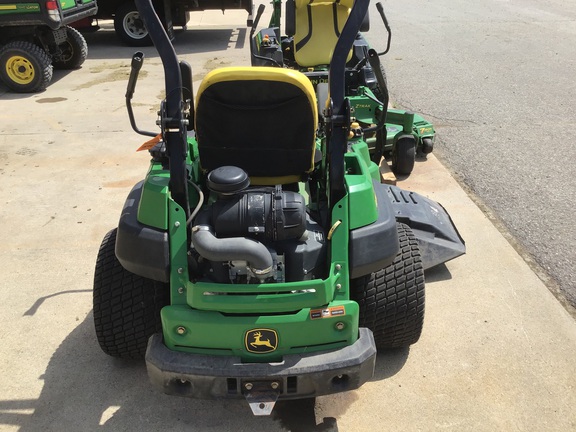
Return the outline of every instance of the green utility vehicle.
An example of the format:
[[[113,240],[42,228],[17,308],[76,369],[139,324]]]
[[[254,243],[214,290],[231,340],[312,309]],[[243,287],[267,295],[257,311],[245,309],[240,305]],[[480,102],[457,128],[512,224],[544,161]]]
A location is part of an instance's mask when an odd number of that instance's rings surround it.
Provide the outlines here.
[[[352,125],[350,100],[345,94],[346,59],[367,10],[369,0],[356,0],[336,44],[330,64],[329,95],[318,112],[317,96],[308,77],[294,69],[271,67],[231,67],[213,70],[204,78],[194,99],[190,64],[179,60],[150,0],[137,0],[137,6],[164,65],[166,99],[161,103],[158,122],[160,133],[137,128],[131,105],[138,74],[145,56],[136,52],[125,98],[133,130],[151,138],[147,144],[152,158],[146,176],[129,193],[117,227],[105,236],[97,258],[93,291],[95,331],[102,350],[113,357],[145,358],[150,381],[166,394],[200,398],[245,398],[256,415],[269,415],[277,399],[309,398],[358,388],[373,376],[377,350],[407,346],[419,340],[424,318],[424,270],[465,253],[465,246],[445,209],[419,194],[379,183],[378,165],[371,161],[363,129]]]
[[[86,58],[88,51],[86,41],[78,31],[67,25],[88,16],[93,15],[97,12],[96,0],[38,0],[24,1],[0,0],[0,80],[11,90],[17,92],[37,92],[45,89],[52,80],[53,68],[66,69],[75,69],[81,66]]]
[[[388,34],[386,49],[380,53],[372,49],[363,35],[370,30],[370,20],[367,12],[346,59],[345,88],[350,102],[352,118],[362,127],[374,161],[378,163],[383,155],[392,162],[392,169],[396,174],[407,175],[412,172],[417,153],[427,154],[433,151],[435,133],[433,125],[417,114],[402,110],[383,108],[388,102],[388,94],[384,91],[387,84],[384,69],[381,64],[375,70],[369,58],[384,55],[390,50],[391,30],[381,4],[377,3],[377,8]],[[282,0],[272,0],[273,12],[268,28],[256,32],[256,28],[264,10],[264,5],[259,6],[251,33],[251,57],[253,66],[272,66],[292,68],[300,71],[307,75],[316,89],[319,83],[326,88],[328,80],[330,59],[339,34],[347,19],[353,0],[318,2],[310,0],[285,0],[285,27],[281,26]],[[385,127],[374,127],[381,121],[386,123]]]

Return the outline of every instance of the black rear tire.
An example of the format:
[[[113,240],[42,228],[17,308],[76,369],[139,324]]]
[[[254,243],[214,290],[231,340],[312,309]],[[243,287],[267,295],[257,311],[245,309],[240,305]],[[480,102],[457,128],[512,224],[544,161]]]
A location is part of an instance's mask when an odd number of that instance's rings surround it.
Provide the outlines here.
[[[357,279],[351,280],[351,298],[360,304],[360,326],[369,328],[373,333],[377,349],[381,350],[393,348],[406,347],[418,341],[422,331],[424,315],[425,297],[425,284],[420,252],[417,241],[411,229],[405,224],[397,223],[400,249],[393,263],[386,268]]]
[[[101,348],[106,354],[116,357],[140,359],[144,357],[149,337],[162,329],[160,317],[160,311],[162,307],[169,304],[169,285],[139,276],[125,270],[117,259],[115,253],[115,247],[117,230],[113,229],[105,236],[99,251],[95,269],[93,299],[93,311],[96,334]]]
[[[37,92],[46,89],[52,78],[53,74],[53,68],[50,57],[42,48],[30,42],[17,40],[8,43],[0,49],[0,79],[5,83],[7,87],[13,91],[22,93]]]
[[[129,46],[138,47],[148,46],[152,45],[152,41],[148,32],[134,2],[127,2],[120,5],[115,12],[114,22],[114,26],[116,34],[121,40]]]
[[[87,57],[88,53],[88,46],[82,34],[78,30],[66,25],[67,41],[59,45],[62,52],[59,60],[53,62],[54,68],[59,69],[67,69],[65,70],[78,69],[83,64]]]

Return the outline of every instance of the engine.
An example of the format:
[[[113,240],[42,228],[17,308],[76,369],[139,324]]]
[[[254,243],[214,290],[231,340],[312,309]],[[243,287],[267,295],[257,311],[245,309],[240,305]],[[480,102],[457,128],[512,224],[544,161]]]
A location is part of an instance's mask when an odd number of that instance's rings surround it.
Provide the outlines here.
[[[241,168],[226,166],[215,169],[208,174],[207,183],[209,189],[216,194],[216,199],[196,216],[192,230],[192,255],[194,272],[199,279],[208,280],[220,283],[275,283],[305,280],[323,277],[325,270],[326,248],[324,232],[321,226],[308,215],[304,197],[299,193],[282,189],[280,185],[272,187],[249,187],[249,177]]]

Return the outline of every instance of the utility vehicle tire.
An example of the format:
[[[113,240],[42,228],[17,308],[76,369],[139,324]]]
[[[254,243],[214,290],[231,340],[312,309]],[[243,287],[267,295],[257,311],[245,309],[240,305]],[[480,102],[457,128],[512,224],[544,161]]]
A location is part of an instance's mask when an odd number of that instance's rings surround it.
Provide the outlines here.
[[[114,23],[115,32],[120,39],[129,46],[137,47],[148,46],[152,45],[152,41],[141,17],[134,3],[132,2],[127,2],[121,4],[115,12]]]
[[[400,249],[393,263],[386,268],[351,281],[351,298],[360,304],[360,315],[359,324],[372,330],[378,350],[402,347],[406,347],[418,341],[423,326],[425,299],[425,284],[420,252],[417,241],[411,229],[405,224],[397,223]]]
[[[25,93],[42,91],[46,88],[52,79],[53,69],[50,58],[44,50],[35,44],[25,41],[12,41],[3,46],[0,50],[0,78],[10,90],[17,92]]]
[[[61,59],[53,62],[54,69],[67,69],[65,70],[78,69],[83,64],[88,54],[88,46],[82,34],[77,30],[67,25],[66,27],[67,40],[59,46],[62,51]]]
[[[414,137],[409,134],[398,139],[392,151],[392,169],[395,174],[400,175],[409,175],[413,170],[415,164],[416,150],[416,143]]]
[[[105,353],[115,357],[140,359],[144,357],[149,337],[155,333],[161,331],[160,309],[169,303],[169,288],[168,284],[141,277],[125,270],[117,259],[115,253],[115,246],[117,230],[113,229],[105,236],[98,254],[95,271],[93,297],[93,311],[96,334],[100,346]]]

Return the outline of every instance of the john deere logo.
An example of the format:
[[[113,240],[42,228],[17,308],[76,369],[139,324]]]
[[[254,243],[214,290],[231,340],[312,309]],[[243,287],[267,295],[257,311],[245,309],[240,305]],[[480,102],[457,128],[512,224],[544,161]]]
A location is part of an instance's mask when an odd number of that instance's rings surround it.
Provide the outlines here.
[[[271,352],[276,350],[278,341],[278,337],[276,331],[269,329],[254,329],[246,332],[245,337],[245,347],[249,352],[262,354]]]

